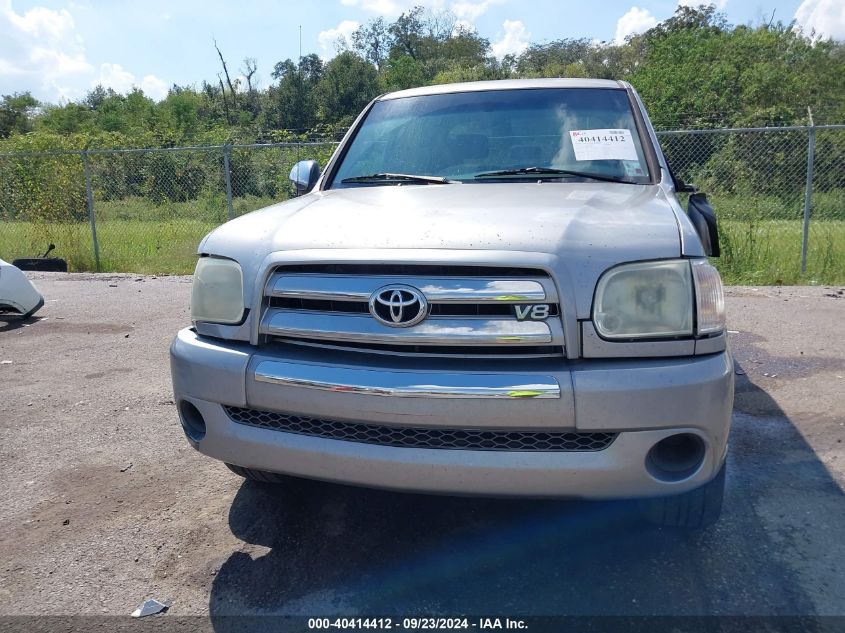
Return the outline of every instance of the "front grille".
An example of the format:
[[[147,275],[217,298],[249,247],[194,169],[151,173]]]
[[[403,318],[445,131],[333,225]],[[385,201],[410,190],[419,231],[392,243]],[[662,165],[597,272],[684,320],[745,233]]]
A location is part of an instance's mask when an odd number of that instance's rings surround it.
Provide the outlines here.
[[[226,413],[234,422],[246,425],[302,435],[392,447],[502,451],[565,452],[604,450],[613,442],[618,434],[598,432],[587,433],[582,432],[510,431],[465,429],[402,427],[314,418],[295,414],[225,406]]]
[[[480,357],[543,357],[564,355],[564,340],[560,306],[556,286],[546,270],[517,267],[466,266],[446,264],[297,264],[277,266],[269,276],[265,288],[264,309],[260,326],[261,343],[298,342],[367,353],[407,353],[440,357],[452,355]],[[391,285],[407,287],[425,297],[428,307],[424,319],[406,327],[390,327],[384,324],[385,314],[372,315],[369,304],[378,291]],[[542,316],[534,317],[534,310],[539,310]]]

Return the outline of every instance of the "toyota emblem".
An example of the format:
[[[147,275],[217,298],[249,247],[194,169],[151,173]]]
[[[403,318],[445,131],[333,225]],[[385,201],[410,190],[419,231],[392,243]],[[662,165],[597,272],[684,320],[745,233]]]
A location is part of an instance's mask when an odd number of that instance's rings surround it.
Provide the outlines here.
[[[423,294],[417,289],[410,286],[397,284],[381,287],[372,294],[369,301],[369,310],[373,317],[382,324],[392,327],[410,327],[422,321],[428,315],[428,303]]]

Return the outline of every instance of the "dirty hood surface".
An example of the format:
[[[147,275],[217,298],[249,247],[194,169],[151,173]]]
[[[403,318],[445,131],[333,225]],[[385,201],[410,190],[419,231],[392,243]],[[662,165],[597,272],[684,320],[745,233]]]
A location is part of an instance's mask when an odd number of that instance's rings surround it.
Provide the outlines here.
[[[660,186],[636,185],[606,183],[543,183],[496,183],[359,187],[317,192],[242,216],[213,231],[201,245],[200,252],[233,257],[246,266],[257,265],[271,252],[307,249],[444,249],[513,251],[554,255],[559,274],[569,278],[578,291],[579,314],[602,271],[620,262],[681,256],[679,224]]]

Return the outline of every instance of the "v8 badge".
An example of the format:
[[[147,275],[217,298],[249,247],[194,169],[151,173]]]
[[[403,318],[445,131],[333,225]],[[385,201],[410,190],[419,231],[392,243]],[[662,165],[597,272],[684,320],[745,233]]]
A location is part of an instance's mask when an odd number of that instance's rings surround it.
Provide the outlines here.
[[[516,317],[518,321],[533,320],[544,320],[548,318],[550,314],[550,306],[547,304],[534,304],[532,305],[516,305],[514,306]]]

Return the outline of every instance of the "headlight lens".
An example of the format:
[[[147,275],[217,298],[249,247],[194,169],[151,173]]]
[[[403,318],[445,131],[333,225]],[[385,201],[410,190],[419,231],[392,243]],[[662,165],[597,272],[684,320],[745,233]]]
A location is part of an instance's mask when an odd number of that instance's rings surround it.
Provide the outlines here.
[[[725,328],[725,308],[722,282],[718,270],[705,259],[691,261],[695,285],[697,312],[697,334],[702,335],[721,333]]]
[[[243,317],[244,307],[242,270],[238,263],[232,260],[213,257],[201,257],[198,262],[194,273],[191,309],[192,320],[225,324],[239,323]]]
[[[693,334],[693,285],[689,262],[685,260],[634,263],[613,268],[602,276],[597,287],[593,318],[594,325],[601,336],[612,339],[653,338],[660,337],[689,336]]]

